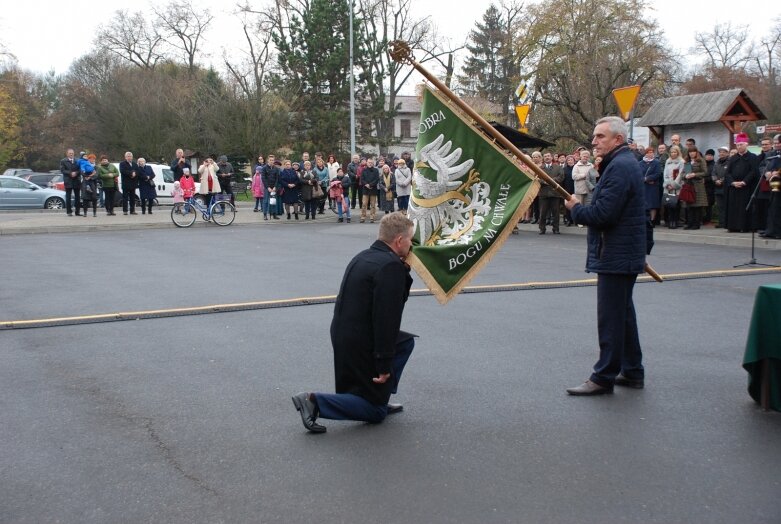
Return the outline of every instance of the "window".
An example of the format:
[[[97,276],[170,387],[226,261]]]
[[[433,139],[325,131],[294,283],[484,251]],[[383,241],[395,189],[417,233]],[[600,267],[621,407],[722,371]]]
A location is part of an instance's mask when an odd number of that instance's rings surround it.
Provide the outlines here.
[[[400,136],[402,139],[407,138],[411,138],[411,121],[408,119],[400,119]]]
[[[163,168],[162,170],[163,174],[163,181],[166,183],[173,183],[174,181],[174,172],[167,168]]]

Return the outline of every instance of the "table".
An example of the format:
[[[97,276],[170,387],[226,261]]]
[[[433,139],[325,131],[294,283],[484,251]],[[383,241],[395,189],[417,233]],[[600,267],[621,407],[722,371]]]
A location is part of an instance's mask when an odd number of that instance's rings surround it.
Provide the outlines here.
[[[743,362],[743,368],[749,373],[748,390],[751,397],[765,409],[771,408],[781,412],[781,284],[760,285],[756,295]]]

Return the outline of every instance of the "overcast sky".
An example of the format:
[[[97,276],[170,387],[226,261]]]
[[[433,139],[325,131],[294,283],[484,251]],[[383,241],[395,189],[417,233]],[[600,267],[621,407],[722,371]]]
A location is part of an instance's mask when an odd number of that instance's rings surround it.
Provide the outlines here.
[[[21,67],[39,72],[45,72],[53,69],[58,73],[65,72],[73,60],[87,52],[91,46],[90,29],[110,19],[116,9],[145,10],[149,4],[142,1],[116,0],[88,1],[84,0],[23,1],[4,8],[0,14],[0,41],[16,56]],[[717,24],[728,21],[749,25],[758,37],[766,34],[774,18],[781,16],[781,2],[753,0],[657,0],[647,3],[655,8],[651,15],[657,18],[672,47],[681,52],[687,51],[693,44],[694,31],[708,31]],[[461,43],[490,2],[470,0],[414,0],[413,11],[416,16],[430,16],[442,36]],[[236,3],[202,0],[195,5],[206,6],[216,15],[213,28],[206,36],[205,49],[208,54],[205,61],[221,71],[222,48],[233,45],[227,38],[233,28],[239,31],[239,26],[231,12]],[[256,0],[253,5],[261,4]]]

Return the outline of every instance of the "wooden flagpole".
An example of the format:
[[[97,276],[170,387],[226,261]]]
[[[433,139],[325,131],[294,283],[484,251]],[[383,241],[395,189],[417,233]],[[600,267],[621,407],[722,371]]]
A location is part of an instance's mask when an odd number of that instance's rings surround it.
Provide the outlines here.
[[[455,94],[449,88],[414,59],[411,48],[407,42],[397,40],[389,43],[388,53],[395,62],[408,64],[412,66],[455,104],[466,114],[482,127],[484,131],[490,134],[492,138],[522,162],[551,187],[564,199],[568,200],[571,196],[568,192],[532,161],[530,157],[521,152],[512,142],[500,133],[481,116]],[[662,277],[646,262],[645,271],[658,282],[663,282]]]

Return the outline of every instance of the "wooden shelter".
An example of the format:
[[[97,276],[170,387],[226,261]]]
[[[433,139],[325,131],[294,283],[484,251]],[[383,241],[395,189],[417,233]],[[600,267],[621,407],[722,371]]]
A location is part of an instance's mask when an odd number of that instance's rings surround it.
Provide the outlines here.
[[[729,90],[673,97],[659,100],[639,119],[638,125],[648,127],[661,144],[672,134],[680,134],[683,142],[688,137],[696,138],[700,150],[733,144],[733,135],[740,132],[746,122],[765,120],[766,116],[741,88]]]

